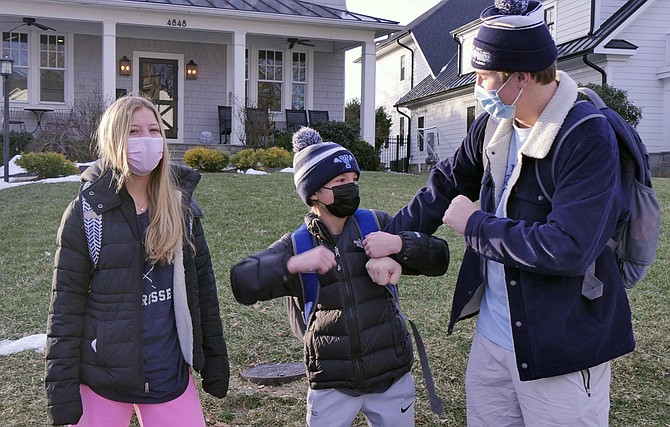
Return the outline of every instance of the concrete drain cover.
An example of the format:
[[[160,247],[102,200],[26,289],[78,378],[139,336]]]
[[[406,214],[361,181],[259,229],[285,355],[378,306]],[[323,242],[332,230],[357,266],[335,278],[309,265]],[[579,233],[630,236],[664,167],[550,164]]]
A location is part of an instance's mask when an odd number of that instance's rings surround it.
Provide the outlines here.
[[[252,383],[264,385],[277,385],[297,380],[305,377],[306,372],[304,363],[292,362],[294,363],[263,364],[255,366],[242,371],[241,376]]]

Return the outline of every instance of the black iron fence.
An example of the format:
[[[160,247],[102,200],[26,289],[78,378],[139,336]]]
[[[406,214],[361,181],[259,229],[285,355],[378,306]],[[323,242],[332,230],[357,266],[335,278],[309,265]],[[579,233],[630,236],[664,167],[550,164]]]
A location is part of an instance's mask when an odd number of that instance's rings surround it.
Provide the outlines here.
[[[410,145],[404,135],[395,135],[397,136],[390,137],[383,145],[380,150],[380,161],[381,167],[388,171],[408,173],[409,171],[409,153]]]

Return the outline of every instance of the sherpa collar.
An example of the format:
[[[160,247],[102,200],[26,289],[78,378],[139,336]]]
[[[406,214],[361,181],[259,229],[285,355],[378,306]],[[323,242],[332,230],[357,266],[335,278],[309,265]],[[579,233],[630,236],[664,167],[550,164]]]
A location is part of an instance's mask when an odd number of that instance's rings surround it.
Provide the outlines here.
[[[539,117],[526,141],[520,149],[520,153],[531,158],[541,159],[547,156],[564,121],[577,98],[577,85],[564,71],[557,71],[558,86],[556,92]],[[504,178],[506,170],[510,143],[513,130],[513,119],[502,119],[498,125],[496,130],[486,148],[486,156],[490,164],[491,174],[497,189],[501,188],[500,184]],[[516,180],[520,167],[520,163],[516,169],[517,173],[512,176],[508,185],[511,186]]]

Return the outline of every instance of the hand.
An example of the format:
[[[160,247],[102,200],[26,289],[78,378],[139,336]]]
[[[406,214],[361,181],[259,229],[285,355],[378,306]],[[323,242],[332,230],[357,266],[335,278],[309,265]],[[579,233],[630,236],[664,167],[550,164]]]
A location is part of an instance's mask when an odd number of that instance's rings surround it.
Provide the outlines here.
[[[402,240],[399,236],[380,231],[374,232],[367,235],[363,242],[363,245],[366,255],[371,258],[379,258],[398,253],[402,250]]]
[[[391,284],[393,285],[397,284],[402,272],[402,268],[400,264],[391,258],[387,257],[383,257],[381,258],[371,258],[366,264],[366,268],[371,279],[379,285],[384,286]]]
[[[316,272],[319,274],[325,274],[337,265],[334,253],[326,247],[320,245],[301,254],[293,256],[287,261],[287,268],[290,274],[312,272]]]
[[[452,200],[443,217],[443,223],[450,227],[459,234],[464,234],[465,228],[468,220],[473,213],[478,210],[478,206],[463,195],[458,195]]]

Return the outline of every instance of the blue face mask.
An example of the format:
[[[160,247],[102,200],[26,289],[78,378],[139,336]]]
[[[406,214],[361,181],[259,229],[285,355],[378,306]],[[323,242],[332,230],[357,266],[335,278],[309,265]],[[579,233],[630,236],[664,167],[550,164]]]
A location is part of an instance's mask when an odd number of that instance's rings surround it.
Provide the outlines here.
[[[497,90],[487,90],[476,83],[474,93],[475,97],[479,102],[482,108],[493,117],[499,119],[510,119],[514,118],[515,110],[515,105],[523,90],[521,90],[512,104],[508,105],[501,101],[498,94],[501,89],[510,81],[511,77]]]

